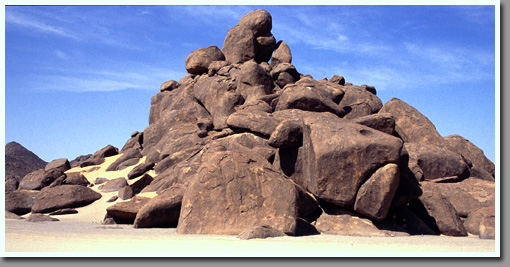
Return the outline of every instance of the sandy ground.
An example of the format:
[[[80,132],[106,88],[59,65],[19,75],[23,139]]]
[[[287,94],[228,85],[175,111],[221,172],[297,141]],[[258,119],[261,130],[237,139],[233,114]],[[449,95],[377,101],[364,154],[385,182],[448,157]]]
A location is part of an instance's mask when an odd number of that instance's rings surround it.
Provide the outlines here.
[[[263,256],[292,257],[316,257],[397,256],[401,257],[416,256],[451,256],[474,257],[495,256],[495,240],[482,240],[475,236],[463,237],[431,236],[380,237],[357,237],[326,235],[320,235],[300,237],[282,237],[263,239],[241,240],[234,236],[210,235],[177,235],[174,229],[135,229],[130,225],[102,225],[98,223],[76,222],[68,221],[33,223],[20,220],[6,220],[5,245],[6,256],[148,256],[183,257],[242,257],[246,256],[255,257]],[[49,254],[45,252],[57,252]]]
[[[325,234],[301,237],[282,237],[263,239],[241,240],[234,236],[210,235],[177,235],[175,229],[136,229],[129,225],[102,225],[101,223],[106,213],[106,208],[121,200],[106,202],[118,192],[102,193],[103,197],[87,207],[77,208],[78,214],[51,216],[61,221],[55,222],[29,222],[9,219],[5,220],[5,257],[32,256],[42,257],[55,256],[118,256],[129,257],[152,256],[175,257],[366,257],[370,256],[385,257],[419,257],[426,256],[495,257],[499,256],[499,242],[494,240],[481,240],[478,236],[458,237],[436,236],[358,237],[329,235]],[[97,177],[112,179],[126,176],[135,166],[129,167],[121,171],[105,172],[105,168],[121,155],[107,158],[105,162],[93,171],[89,171],[95,167],[73,168],[67,172],[82,172],[92,184]],[[147,197],[155,197],[154,193],[142,194]],[[91,188],[98,191],[98,185]],[[134,183],[136,178],[128,183]],[[139,163],[144,162],[143,157]]]

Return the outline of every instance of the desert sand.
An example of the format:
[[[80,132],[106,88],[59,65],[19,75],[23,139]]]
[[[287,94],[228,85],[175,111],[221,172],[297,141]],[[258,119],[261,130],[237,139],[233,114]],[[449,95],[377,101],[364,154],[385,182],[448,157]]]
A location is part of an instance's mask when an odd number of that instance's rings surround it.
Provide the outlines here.
[[[172,257],[366,257],[370,256],[385,257],[424,257],[428,256],[495,257],[499,255],[498,240],[483,240],[471,235],[467,237],[427,236],[363,237],[330,235],[326,234],[298,237],[289,236],[263,239],[241,240],[235,236],[215,235],[177,235],[175,229],[169,228],[135,229],[130,225],[102,225],[107,207],[124,200],[119,199],[114,202],[106,202],[118,192],[104,193],[99,191],[97,185],[93,189],[102,194],[102,198],[87,206],[76,209],[79,213],[66,215],[53,215],[59,222],[27,222],[23,220],[5,219],[5,256],[21,257],[76,256],[106,256],[141,257],[145,256]],[[98,176],[109,179],[125,177],[136,165],[127,168],[121,171],[105,171],[108,166],[121,155],[108,157],[102,165],[82,168],[72,168],[66,172],[82,172],[92,184]],[[142,193],[146,197],[154,197],[156,193]],[[137,180],[129,180],[130,184]],[[139,163],[144,162],[143,157]]]

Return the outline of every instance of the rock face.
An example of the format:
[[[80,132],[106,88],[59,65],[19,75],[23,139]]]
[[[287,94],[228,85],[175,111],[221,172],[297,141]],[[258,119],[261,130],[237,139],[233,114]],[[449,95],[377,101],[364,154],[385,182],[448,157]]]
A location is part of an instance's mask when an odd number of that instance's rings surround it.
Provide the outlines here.
[[[117,154],[116,160],[108,166],[99,166],[71,171],[67,159],[58,159],[28,172],[22,180],[6,182],[6,210],[19,215],[34,212],[44,213],[87,205],[101,197],[100,193],[117,192],[108,202],[116,202],[107,208],[104,223],[128,223],[137,228],[162,227],[176,227],[179,234],[221,234],[238,235],[240,239],[262,238],[289,235],[331,234],[366,236],[387,236],[415,234],[465,236],[469,232],[484,238],[495,238],[495,167],[476,146],[458,135],[441,137],[430,120],[404,101],[394,98],[383,105],[374,86],[349,84],[342,75],[333,75],[330,79],[316,80],[309,75],[300,73],[292,63],[292,54],[289,46],[272,33],[272,17],[268,12],[260,9],[246,14],[228,31],[221,49],[214,45],[192,51],[184,63],[188,75],[178,80],[169,79],[160,86],[151,100],[148,125],[142,132],[134,131],[120,150],[110,145],[73,165],[83,167],[102,164]],[[117,179],[98,178],[104,171],[120,173]],[[100,186],[89,188],[88,180]],[[100,169],[95,178],[89,176]],[[121,171],[130,166],[130,171]]]
[[[198,170],[194,181],[183,196],[181,213],[177,228],[177,233],[210,234],[239,234],[245,230],[263,224],[269,225],[290,235],[296,235],[300,233],[298,220],[312,215],[318,208],[317,202],[300,187],[284,178],[281,174],[271,169],[271,165],[237,152],[222,151],[210,154]],[[279,192],[289,192],[283,195]]]

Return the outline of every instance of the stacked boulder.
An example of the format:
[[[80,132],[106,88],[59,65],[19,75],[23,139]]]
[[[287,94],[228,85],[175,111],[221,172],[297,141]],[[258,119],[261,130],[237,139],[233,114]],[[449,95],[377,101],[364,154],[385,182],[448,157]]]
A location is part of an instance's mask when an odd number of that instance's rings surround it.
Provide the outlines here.
[[[122,150],[122,156],[108,168],[111,172],[133,163],[127,158],[144,159],[136,168],[136,175],[147,178],[137,191],[141,193],[156,192],[153,198],[137,196],[108,208],[105,222],[132,223],[135,228],[175,227],[180,234],[230,234],[245,239],[264,236],[303,235],[323,233],[347,235],[391,236],[397,234],[440,234],[464,237],[468,232],[484,238],[494,238],[495,188],[495,167],[476,146],[460,136],[441,137],[427,117],[396,97],[384,104],[377,96],[375,87],[366,85],[356,86],[338,74],[322,81],[300,73],[292,63],[292,55],[289,46],[272,35],[272,18],[268,12],[260,9],[246,14],[228,32],[222,48],[211,46],[195,50],[186,58],[185,67],[189,74],[178,81],[171,80],[162,84],[161,89],[151,100],[149,126],[141,133],[135,132]],[[154,176],[146,174],[152,169]]]
[[[81,173],[65,172],[71,168],[70,163],[66,158],[61,159],[57,159],[47,164],[44,169],[40,169],[26,175],[21,181],[18,189],[10,192],[6,192],[6,212],[10,212],[19,215],[24,215],[29,213],[36,214],[56,212],[64,210],[88,205],[101,198],[101,195],[88,187],[90,183]]]
[[[255,10],[243,16],[228,32],[222,48],[211,46],[195,50],[186,58],[185,67],[189,74],[178,81],[167,81],[161,87],[161,92],[152,97],[148,128],[144,132],[143,154],[148,162],[155,164],[156,177],[142,192],[155,192],[159,195],[138,208],[130,221],[136,227],[177,227],[177,233],[208,234],[241,234],[268,228],[291,236],[322,232],[359,235],[360,229],[345,230],[347,220],[352,228],[353,220],[369,220],[380,235],[389,229],[414,234],[468,235],[463,221],[477,217],[472,229],[477,229],[487,214],[478,209],[494,207],[494,166],[477,147],[461,137],[441,137],[427,118],[403,101],[394,98],[383,105],[373,86],[347,84],[343,76],[335,75],[329,79],[315,80],[309,75],[302,75],[292,64],[292,56],[289,46],[272,35],[272,17],[266,10]],[[488,194],[482,201],[473,189],[475,185]],[[459,194],[472,200],[469,205],[455,199]]]

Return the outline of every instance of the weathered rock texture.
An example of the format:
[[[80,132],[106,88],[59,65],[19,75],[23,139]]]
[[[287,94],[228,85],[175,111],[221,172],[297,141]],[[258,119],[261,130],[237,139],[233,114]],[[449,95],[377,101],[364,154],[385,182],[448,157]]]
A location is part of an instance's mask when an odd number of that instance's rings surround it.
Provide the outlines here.
[[[346,235],[379,236],[414,234],[424,234],[464,236],[468,231],[492,239],[494,231],[495,175],[495,167],[476,146],[457,134],[443,138],[429,119],[404,101],[394,98],[383,105],[373,85],[353,85],[340,75],[334,75],[329,79],[315,80],[312,76],[299,73],[299,67],[292,64],[293,57],[289,45],[272,33],[272,16],[266,11],[257,9],[240,18],[237,25],[228,30],[221,49],[215,45],[197,49],[187,57],[184,66],[189,74],[178,81],[170,79],[163,83],[152,98],[147,127],[142,132],[134,131],[120,151],[112,146],[104,147],[80,163],[81,167],[102,164],[109,157],[121,153],[111,165],[101,167],[112,173],[133,166],[128,175],[111,180],[96,178],[97,187],[87,188],[81,173],[70,171],[67,159],[54,160],[43,169],[27,174],[17,185],[11,182],[6,197],[6,208],[19,215],[34,212],[47,212],[89,204],[101,196],[98,192],[118,192],[109,208],[104,223],[131,223],[137,228],[158,227],[176,227],[179,234],[221,234],[238,235],[243,239],[324,233]],[[140,195],[146,193],[156,194],[152,199]]]

